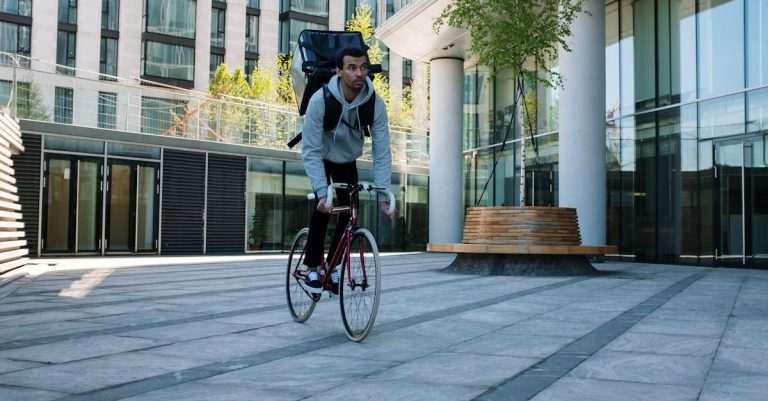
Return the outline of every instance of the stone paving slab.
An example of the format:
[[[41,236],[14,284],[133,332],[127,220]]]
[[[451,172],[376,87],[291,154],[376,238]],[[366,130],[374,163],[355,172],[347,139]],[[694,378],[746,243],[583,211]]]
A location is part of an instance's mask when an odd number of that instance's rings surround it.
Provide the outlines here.
[[[383,289],[377,323],[371,335],[361,344],[347,341],[340,322],[338,298],[323,297],[310,320],[302,325],[292,321],[285,305],[285,255],[258,255],[219,257],[172,257],[37,259],[28,269],[0,278],[0,400],[233,400],[697,400],[765,400],[768,376],[768,270],[721,269],[630,263],[603,263],[595,265],[603,274],[592,276],[554,277],[473,276],[441,272],[454,259],[452,254],[406,253],[383,255]]]

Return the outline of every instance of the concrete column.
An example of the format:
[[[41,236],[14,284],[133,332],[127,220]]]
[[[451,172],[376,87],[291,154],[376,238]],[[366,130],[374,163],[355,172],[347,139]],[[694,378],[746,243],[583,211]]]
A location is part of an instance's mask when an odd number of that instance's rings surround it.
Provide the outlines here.
[[[559,207],[576,207],[578,215],[583,245],[604,245],[606,240],[606,200],[605,77],[605,19],[604,0],[587,0],[584,7],[592,15],[580,14],[572,26],[573,37],[567,40],[573,52],[559,52],[560,71],[564,78],[564,88],[560,95],[559,144]]]
[[[429,194],[429,243],[457,243],[461,241],[463,220],[462,201],[463,196],[462,155],[463,99],[463,60],[454,58],[441,58],[431,60],[431,83],[430,87],[431,109],[430,132],[430,171]]]

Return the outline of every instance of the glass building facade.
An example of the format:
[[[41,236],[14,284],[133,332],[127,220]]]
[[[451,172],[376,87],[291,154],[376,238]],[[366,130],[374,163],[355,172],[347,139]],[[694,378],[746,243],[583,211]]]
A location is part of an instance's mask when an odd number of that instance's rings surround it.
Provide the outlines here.
[[[768,259],[768,33],[768,0],[623,0],[606,2],[606,89],[607,243],[618,247],[617,259],[662,263],[685,263],[722,266],[764,266]],[[465,205],[520,205],[521,147],[525,146],[525,205],[557,205],[558,182],[558,90],[517,82],[500,72],[489,82],[489,71],[480,65],[465,68],[464,102]],[[512,96],[521,85],[526,96],[520,107],[512,108]]]

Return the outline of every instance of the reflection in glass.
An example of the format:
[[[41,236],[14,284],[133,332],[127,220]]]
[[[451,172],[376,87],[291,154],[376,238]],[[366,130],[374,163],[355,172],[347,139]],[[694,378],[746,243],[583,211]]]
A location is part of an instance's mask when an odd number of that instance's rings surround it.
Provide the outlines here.
[[[634,10],[633,16],[634,20],[634,79],[635,105],[638,111],[650,109],[656,106],[656,60],[655,1],[637,1],[632,3]]]
[[[696,0],[658,0],[657,34],[659,46],[658,51],[658,106],[677,103],[694,99],[696,94]]]
[[[744,94],[730,95],[732,96],[723,97],[701,102],[699,104],[699,139],[705,139],[744,133],[744,119],[745,115],[744,104]]]
[[[747,29],[746,39],[747,53],[747,87],[753,87],[768,84],[768,0],[749,0],[747,3],[746,19]]]
[[[250,158],[249,163],[249,168],[247,180],[246,201],[247,216],[246,223],[248,250],[281,250],[283,246],[282,228],[283,224],[282,220],[283,212],[281,204],[283,190],[282,161]]]
[[[47,213],[46,220],[47,226],[44,247],[46,251],[67,251],[69,248],[70,189],[70,179],[73,178],[69,159],[49,159],[47,169]]]
[[[144,74],[150,76],[191,81],[194,79],[194,62],[195,48],[179,45],[148,41],[145,42],[144,63]]]
[[[109,174],[109,209],[108,222],[109,226],[108,237],[108,250],[113,251],[132,251],[130,238],[131,226],[131,193],[130,189],[131,175],[131,168],[129,165],[111,164]]]
[[[621,103],[621,115],[626,115],[634,113],[635,109],[635,66],[634,62],[635,56],[635,44],[633,14],[632,8],[634,2],[626,1],[621,2],[620,17],[620,41],[619,48],[620,57]]]
[[[635,252],[638,260],[653,261],[657,259],[657,201],[660,194],[657,179],[656,123],[655,118],[655,113],[648,113],[636,116],[635,137],[635,158],[636,168],[634,179],[635,234]]]
[[[744,88],[744,7],[743,0],[699,0],[698,28],[699,70],[699,98],[705,98]]]
[[[719,257],[727,261],[740,262],[744,254],[744,243],[743,238],[744,232],[743,195],[744,191],[742,174],[744,163],[744,149],[742,141],[737,142],[719,143],[716,149],[716,158],[719,182],[719,201],[720,205],[719,226]]]
[[[768,88],[763,88],[763,89],[752,91],[747,93],[747,103],[748,107],[747,114],[747,132],[762,132],[768,130]]]
[[[765,201],[768,197],[768,139],[765,134],[748,142],[745,171],[747,172],[748,202],[751,207],[751,213],[749,220],[751,227],[750,234],[750,256],[759,260],[764,264],[768,259],[768,202]]]
[[[328,10],[329,0],[281,0],[281,12],[293,11],[306,14],[328,18]]]
[[[157,33],[191,39],[195,39],[196,7],[196,0],[147,0],[145,15],[147,32]]]
[[[310,213],[313,209],[312,202],[307,200],[307,194],[312,192],[312,189],[301,162],[285,162],[285,199],[284,224],[283,239],[284,249],[290,247],[291,243],[297,232],[303,228],[308,226]]]
[[[78,165],[77,206],[77,247],[76,251],[95,251],[99,249],[100,227],[99,220],[101,197],[101,192],[99,188],[100,162],[79,160]]]
[[[605,42],[606,76],[606,118],[610,119],[618,116],[618,108],[620,104],[620,85],[619,34],[619,2],[611,2],[605,6],[606,37]]]
[[[321,30],[327,30],[329,25],[294,19],[290,19],[282,22],[281,29],[280,53],[287,53],[295,51],[298,36],[301,31],[306,29]]]
[[[156,204],[157,182],[157,169],[153,167],[139,165],[137,168],[137,190],[136,213],[136,251],[146,251],[155,249],[155,226],[157,206]]]

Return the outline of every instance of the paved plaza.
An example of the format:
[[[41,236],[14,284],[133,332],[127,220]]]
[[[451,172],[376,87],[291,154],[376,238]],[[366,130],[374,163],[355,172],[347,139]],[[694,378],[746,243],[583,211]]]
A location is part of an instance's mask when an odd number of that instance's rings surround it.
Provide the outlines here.
[[[440,272],[454,259],[452,254],[409,253],[383,255],[383,289],[376,328],[362,344],[347,341],[340,319],[338,298],[323,297],[310,320],[302,325],[291,320],[285,301],[285,255],[262,256],[35,259],[32,266],[0,278],[0,400],[186,400],[562,400],[765,400],[768,387],[768,270],[723,269],[631,263],[605,263],[595,265],[605,274],[594,276],[548,277],[475,276]]]

